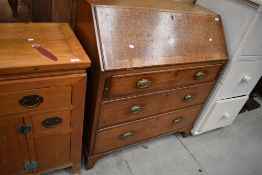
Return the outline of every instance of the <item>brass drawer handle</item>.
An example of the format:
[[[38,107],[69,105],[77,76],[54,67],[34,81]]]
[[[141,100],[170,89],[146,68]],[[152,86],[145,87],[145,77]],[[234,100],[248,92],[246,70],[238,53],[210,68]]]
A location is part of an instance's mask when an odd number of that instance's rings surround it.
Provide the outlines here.
[[[38,106],[43,102],[43,97],[42,97],[38,95],[31,95],[29,96],[25,96],[21,99],[19,101],[20,105],[24,106],[22,107],[30,108]]]
[[[62,123],[62,119],[58,117],[51,117],[53,118],[48,118],[43,121],[42,122],[42,126],[46,127],[47,128],[52,128],[57,126],[61,124]]]
[[[184,101],[188,102],[192,101],[195,97],[192,95],[189,94],[184,97]]]
[[[141,89],[148,88],[150,85],[151,87],[152,82],[148,79],[142,79],[138,81],[137,84],[137,88]]]
[[[131,106],[129,109],[129,112],[134,114],[137,113],[141,112],[143,108],[141,105],[133,105],[135,106]]]
[[[132,138],[134,135],[134,131],[130,131],[128,132],[127,132],[121,135],[120,138],[122,140],[126,140]]]
[[[195,80],[201,80],[205,78],[206,76],[206,74],[204,72],[200,71],[201,72],[197,72],[195,75]]]
[[[182,117],[179,117],[175,119],[171,122],[174,124],[180,123],[182,121]]]

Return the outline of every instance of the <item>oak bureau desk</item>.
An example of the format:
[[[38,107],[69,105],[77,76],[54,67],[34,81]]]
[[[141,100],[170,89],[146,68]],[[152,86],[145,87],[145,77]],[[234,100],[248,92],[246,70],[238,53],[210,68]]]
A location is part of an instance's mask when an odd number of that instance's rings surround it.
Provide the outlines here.
[[[93,64],[90,73],[89,91],[87,113],[85,120],[84,136],[83,141],[87,164],[87,168],[92,168],[97,160],[103,156],[115,150],[143,141],[167,134],[178,132],[188,135],[194,122],[213,88],[219,75],[227,61],[228,57],[221,19],[218,15],[197,5],[179,3],[169,0],[135,0],[131,1],[119,0],[76,0],[76,33],[91,59]]]
[[[72,173],[80,172],[81,162],[82,134],[83,126],[86,84],[87,77],[85,69],[90,67],[90,61],[73,32],[67,24],[55,24],[41,23],[43,24],[23,23],[9,24],[0,24],[0,175],[7,175],[32,174],[37,174],[61,168],[72,167]]]

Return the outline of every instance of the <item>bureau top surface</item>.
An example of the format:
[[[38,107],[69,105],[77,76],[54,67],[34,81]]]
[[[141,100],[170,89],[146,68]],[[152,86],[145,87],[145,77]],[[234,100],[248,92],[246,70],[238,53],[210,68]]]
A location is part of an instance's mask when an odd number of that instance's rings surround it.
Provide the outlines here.
[[[115,0],[98,0],[94,1],[90,0],[89,3],[93,4],[94,12],[98,34],[98,41],[100,49],[100,57],[103,70],[109,70],[126,69],[144,67],[201,62],[223,60],[228,58],[222,23],[220,16],[197,5],[185,3],[180,3],[168,0],[156,1],[158,0],[137,0],[133,1]]]
[[[196,5],[193,5],[189,3],[182,3],[180,2],[184,0],[130,0],[132,1],[124,0],[86,0],[91,4],[97,6],[110,6],[115,7],[126,8],[147,9],[165,11],[173,11],[184,13],[191,13],[195,14],[210,15],[210,14],[217,15],[209,10]]]
[[[0,26],[0,75],[23,73],[43,72],[64,70],[85,69],[90,67],[91,62],[71,29],[68,24],[60,23],[53,24],[45,23],[2,23]]]

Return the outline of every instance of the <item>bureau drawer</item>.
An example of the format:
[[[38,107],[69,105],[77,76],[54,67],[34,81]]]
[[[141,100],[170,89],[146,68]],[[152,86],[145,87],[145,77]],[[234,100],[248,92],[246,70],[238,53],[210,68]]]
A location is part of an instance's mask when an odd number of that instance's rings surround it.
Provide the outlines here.
[[[71,111],[65,111],[61,112],[58,112],[45,114],[34,116],[32,116],[32,122],[34,133],[36,133],[50,131],[62,129],[69,129],[70,127],[71,115]]]
[[[135,97],[116,100],[110,101],[102,102],[101,108],[100,119],[98,126],[100,128],[102,128],[110,126],[143,118],[183,108],[193,106],[204,103],[211,91],[215,83],[208,83],[205,84],[172,90],[164,91],[162,92]]]
[[[172,112],[142,120],[118,126],[113,128],[101,130],[97,132],[97,137],[95,147],[95,154],[97,154],[109,151],[125,146],[142,141],[148,139],[164,134],[172,132],[192,125],[200,111],[202,106],[197,106],[179,111]]]
[[[127,75],[117,75],[112,77],[111,84],[109,88],[110,90],[108,97],[114,97],[132,94],[135,93],[141,93],[149,91],[157,90],[162,89],[170,89],[185,86],[198,84],[206,82],[214,81],[220,71],[222,64],[215,64],[217,65],[212,65],[195,67],[176,69],[157,71]]]
[[[12,92],[0,93],[0,116],[4,115],[24,112],[28,112],[36,110],[40,110],[44,109],[55,108],[70,105],[71,103],[71,86],[62,86],[60,87],[55,87],[36,89],[21,91]]]

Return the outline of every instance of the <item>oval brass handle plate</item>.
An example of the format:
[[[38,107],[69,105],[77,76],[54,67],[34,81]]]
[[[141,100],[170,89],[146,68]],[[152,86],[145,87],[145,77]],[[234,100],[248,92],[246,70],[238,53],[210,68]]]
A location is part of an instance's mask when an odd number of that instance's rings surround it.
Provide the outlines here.
[[[182,121],[182,117],[179,117],[175,119],[171,122],[174,124],[180,123]]]
[[[21,99],[19,101],[20,105],[24,106],[22,107],[30,108],[38,106],[43,102],[43,97],[42,97],[38,95],[31,95],[29,96],[25,96]]]
[[[127,132],[121,135],[120,138],[122,140],[124,140],[132,138],[134,134],[134,131],[130,131],[128,132]]]
[[[184,101],[188,102],[192,101],[195,97],[192,95],[189,94],[184,97]]]
[[[135,106],[132,106],[129,108],[129,112],[135,114],[133,113],[138,113],[142,111],[142,109],[143,109],[141,105],[133,105]]]
[[[43,121],[42,122],[42,126],[46,127],[47,128],[52,128],[57,126],[61,124],[62,123],[62,119],[58,117],[50,117],[52,118],[48,118]]]
[[[201,80],[205,78],[206,76],[206,74],[202,71],[198,72],[195,74],[195,80]]]
[[[148,79],[142,79],[138,81],[137,82],[137,88],[141,89],[148,88],[150,85],[151,87],[152,82]]]

